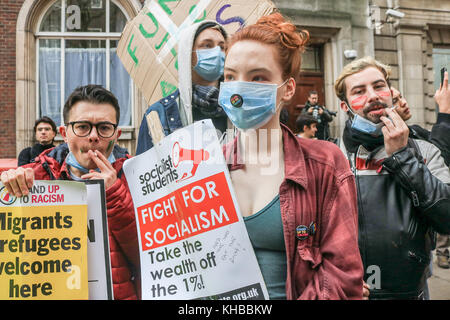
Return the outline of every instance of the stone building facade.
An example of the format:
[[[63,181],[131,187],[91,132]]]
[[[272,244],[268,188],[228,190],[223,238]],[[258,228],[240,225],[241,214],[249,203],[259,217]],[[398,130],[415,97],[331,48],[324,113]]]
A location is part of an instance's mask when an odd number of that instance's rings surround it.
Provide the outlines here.
[[[436,119],[436,108],[433,97],[438,79],[439,66],[446,63],[450,68],[450,1],[444,0],[274,0],[275,5],[300,28],[309,30],[311,37],[311,46],[303,56],[304,78],[298,80],[305,85],[301,90],[318,86],[323,104],[338,114],[332,125],[332,136],[340,136],[346,116],[339,108],[339,102],[334,93],[333,83],[345,64],[353,59],[351,54],[355,53],[357,58],[370,55],[392,66],[392,84],[399,88],[410,104],[413,115],[411,122],[430,127]],[[39,114],[38,92],[39,80],[38,71],[38,41],[42,38],[52,39],[56,34],[40,32],[40,27],[49,9],[58,1],[68,4],[78,2],[105,3],[109,1],[119,7],[126,19],[132,19],[142,7],[145,0],[0,0],[0,108],[2,115],[0,122],[0,158],[15,158],[19,151],[33,142],[32,126]],[[123,127],[123,134],[119,143],[134,154],[137,132],[146,105],[138,89],[132,88],[133,107],[129,125]],[[385,15],[388,9],[395,9],[405,14],[401,19]],[[77,39],[81,36],[68,33],[67,39]],[[118,34],[106,35],[107,39],[115,40]]]
[[[275,0],[276,5],[284,15],[300,28],[308,30],[310,34],[310,45],[319,57],[315,67],[307,67],[309,50],[303,55],[302,68],[314,69],[314,72],[302,72],[302,76],[297,82],[301,85],[307,81],[309,77],[316,75],[323,78],[321,86],[318,82],[310,88],[319,92],[319,104],[324,105],[329,109],[338,113],[337,117],[331,124],[331,135],[337,137],[343,129],[343,125],[347,116],[339,109],[339,101],[334,93],[334,81],[338,76],[344,65],[352,61],[343,54],[348,50],[355,50],[358,57],[374,54],[374,34],[368,23],[368,8],[369,4],[367,0],[341,0],[337,1],[329,0],[299,0],[295,1],[285,0]],[[297,113],[291,108],[290,117],[297,117]],[[296,102],[303,105],[305,98],[303,94],[303,99]]]
[[[436,120],[436,106],[433,98],[440,78],[440,68],[446,63],[447,68],[450,69],[450,1],[434,0],[398,0],[394,1],[380,0],[372,0],[369,5],[380,8],[381,19],[385,21],[390,19],[386,15],[386,10],[394,7],[406,15],[401,19],[393,19],[380,29],[374,28],[375,57],[393,67],[394,84],[403,94],[411,107],[412,117],[410,121],[429,128]]]
[[[324,95],[323,104],[333,111],[339,111],[339,102],[333,91],[333,83],[343,66],[351,61],[344,54],[346,50],[354,50],[357,58],[370,55],[390,66],[392,70],[391,78],[393,86],[399,89],[407,100],[411,109],[412,118],[408,121],[429,128],[436,120],[436,107],[433,97],[438,85],[441,67],[446,65],[450,70],[450,1],[442,0],[315,0],[276,0],[277,7],[300,27],[309,30],[312,38],[312,45],[321,43],[324,83],[322,88]],[[338,118],[332,124],[332,135],[340,136],[346,116],[340,111]],[[402,18],[385,14],[390,8],[405,14]]]

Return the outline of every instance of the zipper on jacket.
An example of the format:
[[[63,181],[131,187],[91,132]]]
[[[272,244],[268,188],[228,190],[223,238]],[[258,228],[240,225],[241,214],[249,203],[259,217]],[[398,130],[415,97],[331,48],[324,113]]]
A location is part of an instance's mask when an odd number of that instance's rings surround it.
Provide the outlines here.
[[[361,250],[363,253],[363,264],[366,263],[367,265],[366,248],[366,231],[364,228],[364,219],[365,221],[364,210],[362,204],[361,199],[359,195],[361,194],[360,189],[359,175],[356,174],[357,170],[356,165],[356,160],[359,149],[359,147],[354,155],[354,162],[352,165],[352,170],[354,174],[355,178],[356,185],[357,191],[357,195],[358,207],[362,209],[360,211],[361,215],[362,219],[358,218],[359,230],[360,233],[363,229],[364,231],[361,235],[361,242],[362,250],[360,247],[360,253],[361,255]],[[363,270],[363,277],[365,277],[365,270]],[[350,157],[349,160],[351,159]]]
[[[417,193],[416,191],[412,191],[411,194],[411,195],[413,202],[414,207],[419,207],[420,204]]]
[[[410,193],[410,194],[412,198],[413,205],[414,207],[418,207],[420,206],[420,202],[419,197],[417,192],[413,187],[413,185],[408,175],[405,173],[401,167],[400,161],[398,159],[394,154],[392,157],[394,161],[398,164],[399,168],[398,173],[407,181],[409,186],[412,190]]]
[[[423,264],[427,264],[425,260],[421,257],[417,255],[413,252],[412,251],[408,251],[408,256]]]

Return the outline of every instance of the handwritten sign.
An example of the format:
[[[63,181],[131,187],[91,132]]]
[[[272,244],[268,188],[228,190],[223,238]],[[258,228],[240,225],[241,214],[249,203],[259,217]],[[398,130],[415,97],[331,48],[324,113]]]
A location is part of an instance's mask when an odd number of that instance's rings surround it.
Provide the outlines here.
[[[160,99],[169,95],[175,91],[178,85],[178,73],[177,46],[181,31],[194,23],[206,20],[214,20],[223,25],[228,34],[232,34],[247,24],[253,24],[261,17],[272,12],[275,7],[270,0],[229,0],[225,1],[219,0],[152,0],[144,7],[134,19],[127,23],[118,45],[117,53],[128,72],[144,96],[148,104],[154,103]]]
[[[229,175],[216,132],[211,120],[204,120],[178,130],[165,138],[151,149],[134,158],[126,160],[123,167],[134,203],[139,238],[143,299],[239,299],[245,296],[249,299],[263,299],[269,297],[234,194]]]

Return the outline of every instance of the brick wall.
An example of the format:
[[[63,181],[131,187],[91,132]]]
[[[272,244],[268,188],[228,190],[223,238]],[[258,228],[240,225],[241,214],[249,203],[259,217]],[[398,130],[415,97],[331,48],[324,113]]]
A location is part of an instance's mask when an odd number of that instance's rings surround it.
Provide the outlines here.
[[[16,67],[16,23],[18,15],[24,0],[0,0],[0,158],[16,158]],[[142,3],[146,0],[138,0]]]
[[[0,0],[0,158],[16,158],[15,112],[16,90],[15,91],[16,79],[16,23],[17,17],[24,0]]]

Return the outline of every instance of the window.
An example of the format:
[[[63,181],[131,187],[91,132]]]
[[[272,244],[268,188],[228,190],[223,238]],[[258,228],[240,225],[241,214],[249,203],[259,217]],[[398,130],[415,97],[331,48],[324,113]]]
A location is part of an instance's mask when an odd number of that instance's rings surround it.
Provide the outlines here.
[[[305,51],[302,55],[302,60],[301,67],[302,71],[307,72],[321,72],[322,70],[321,60],[320,53],[320,47],[306,47]]]
[[[50,5],[43,16],[36,33],[37,41],[37,77],[38,81],[37,100],[37,116],[48,116],[54,120],[57,125],[62,125],[62,108],[67,98],[77,86],[89,84],[99,84],[110,90],[117,97],[121,110],[119,125],[124,128],[132,126],[132,109],[133,104],[132,81],[117,55],[116,51],[121,33],[127,22],[127,18],[117,3],[111,0],[58,0]]]
[[[442,67],[447,67],[450,73],[450,48],[433,48],[433,54],[434,84],[435,90],[439,89],[440,85],[441,78],[441,74],[440,71]]]

